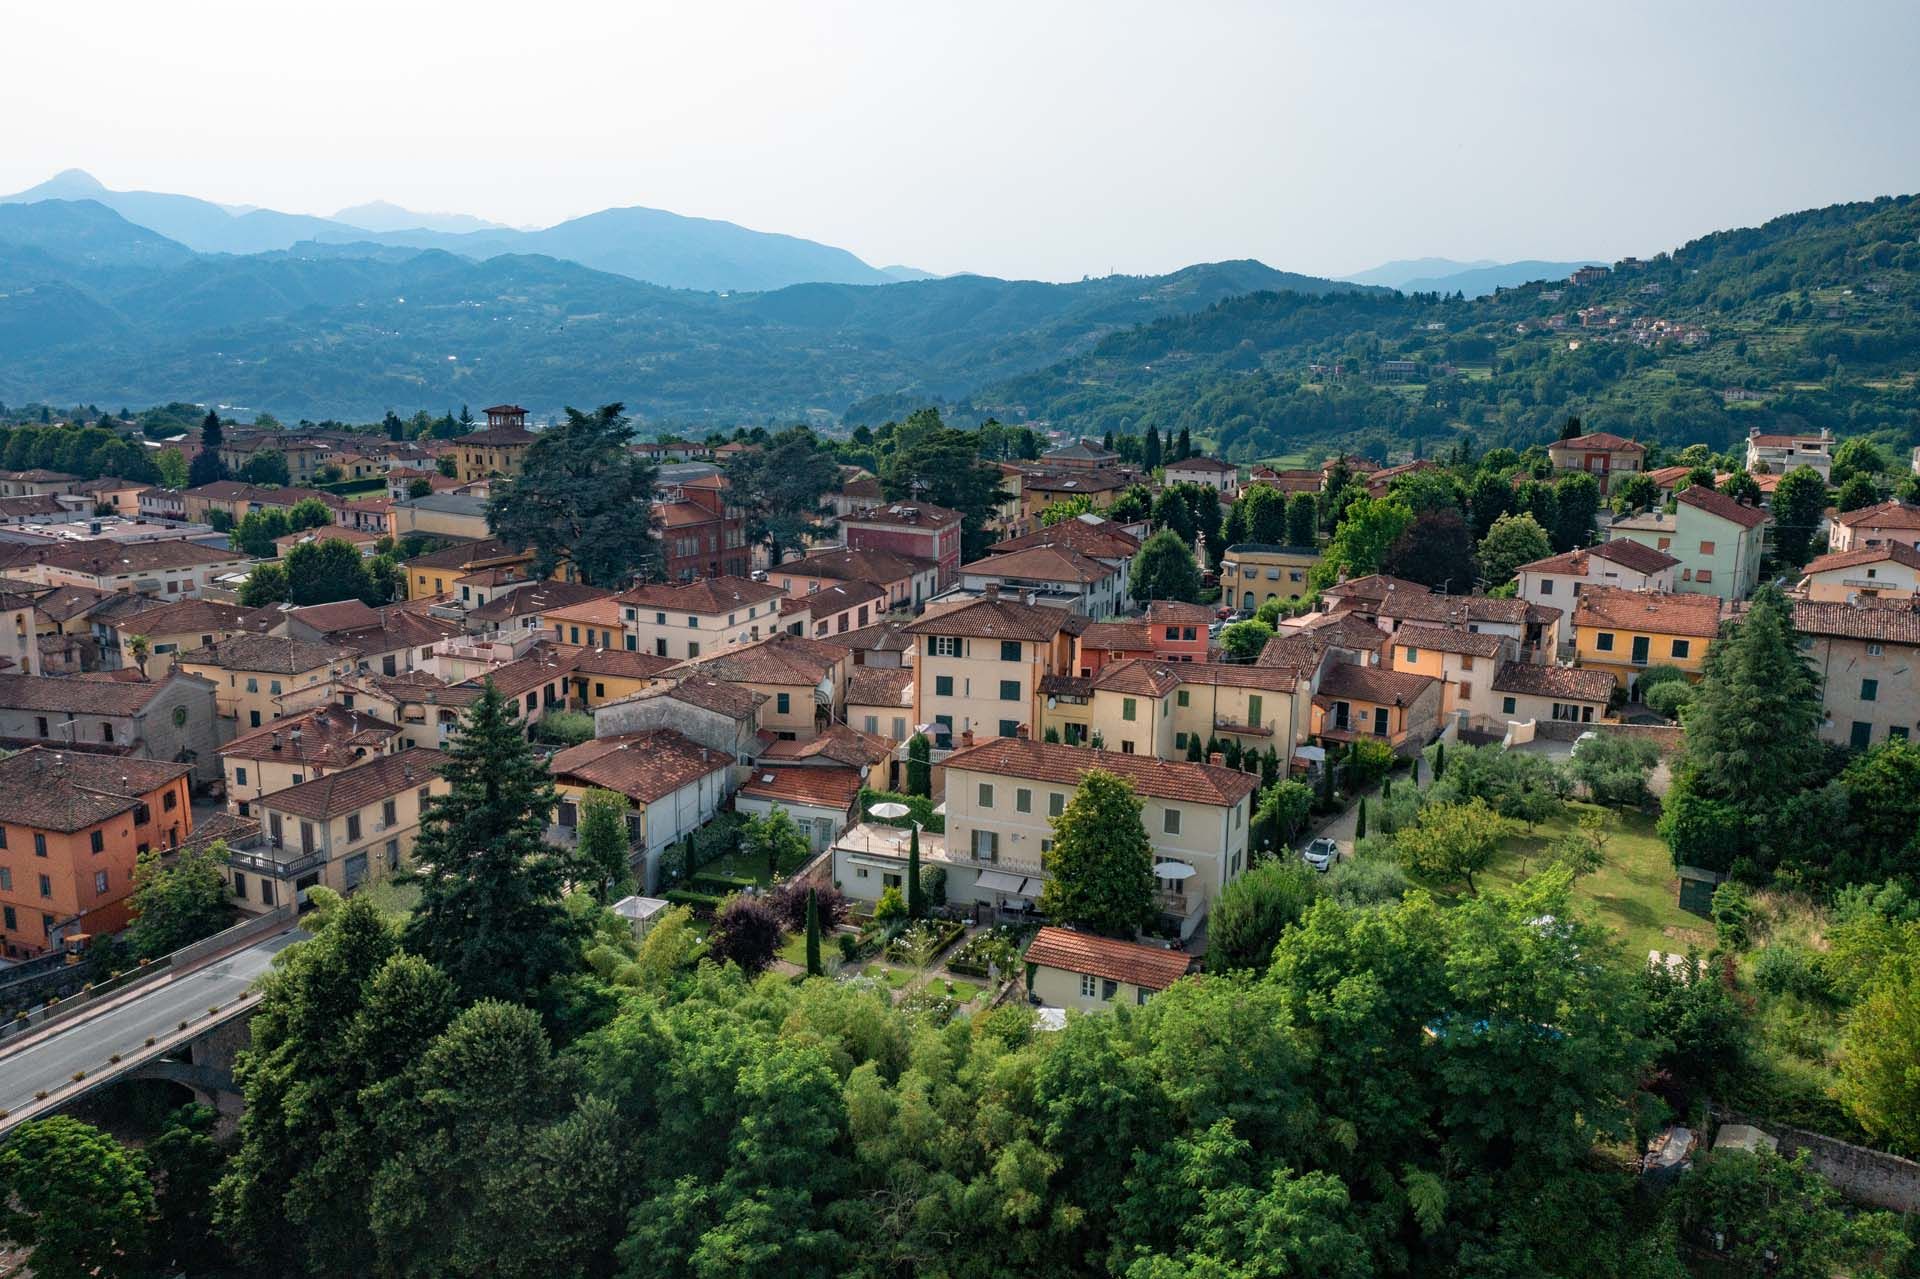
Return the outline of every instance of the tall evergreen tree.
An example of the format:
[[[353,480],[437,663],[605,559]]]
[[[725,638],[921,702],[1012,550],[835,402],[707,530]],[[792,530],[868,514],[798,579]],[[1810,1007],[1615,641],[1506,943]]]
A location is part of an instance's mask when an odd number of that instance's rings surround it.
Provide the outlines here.
[[[1146,434],[1143,457],[1145,469],[1150,472],[1158,468],[1162,462],[1162,448],[1160,435],[1155,425],[1150,425]]]
[[[1059,921],[1105,934],[1129,939],[1153,917],[1153,851],[1141,818],[1142,802],[1130,784],[1105,770],[1093,769],[1083,775],[1076,792],[1054,824],[1055,842],[1049,858],[1050,876],[1042,892],[1040,910]]]
[[[448,749],[442,771],[451,793],[430,800],[413,855],[416,867],[409,877],[422,886],[421,898],[405,929],[406,946],[434,963],[452,979],[464,1002],[493,997],[522,1003],[575,961],[575,924],[562,904],[563,866],[542,838],[557,798],[544,764],[534,756],[517,720],[489,679]]]
[[[926,914],[926,902],[921,877],[921,860],[918,823],[911,827],[907,874],[907,904],[909,918],[916,919],[924,918]]]
[[[817,889],[809,887],[808,891],[805,924],[805,948],[807,972],[811,977],[824,975],[821,950],[821,933]],[[917,855],[917,829],[914,849]]]
[[[1183,426],[1179,432],[1174,452],[1174,460],[1185,460],[1193,455],[1189,429]]]
[[[1286,543],[1291,546],[1310,547],[1317,545],[1319,522],[1319,506],[1315,495],[1310,493],[1295,493],[1288,499],[1286,511]]]
[[[1793,566],[1804,564],[1811,555],[1811,542],[1818,528],[1827,498],[1827,484],[1812,467],[1802,466],[1787,473],[1777,484],[1772,505],[1775,550],[1783,563]]]
[[[630,453],[626,445],[633,431],[620,403],[610,403],[589,414],[568,407],[566,423],[538,434],[528,449],[520,476],[496,486],[487,506],[488,525],[496,537],[535,551],[534,571],[545,577],[563,562],[571,563],[585,583],[620,586],[632,577],[648,575],[659,562],[655,539],[651,536],[653,467]]]
[[[200,451],[193,458],[189,467],[189,484],[196,487],[226,478],[226,468],[218,455],[224,439],[221,421],[217,412],[210,409],[202,423]]]

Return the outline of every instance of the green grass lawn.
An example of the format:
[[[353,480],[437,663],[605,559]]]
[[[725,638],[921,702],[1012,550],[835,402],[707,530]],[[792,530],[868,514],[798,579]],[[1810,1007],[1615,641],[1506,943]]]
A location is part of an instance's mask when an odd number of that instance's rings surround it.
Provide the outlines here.
[[[1692,943],[1703,951],[1713,944],[1711,924],[1678,908],[1678,884],[1668,848],[1655,832],[1655,818],[1642,813],[1601,810],[1607,814],[1610,837],[1604,852],[1605,863],[1598,871],[1577,880],[1576,893],[1594,904],[1597,918],[1624,941],[1627,960],[1637,967],[1645,963],[1648,950],[1684,953]],[[1541,852],[1575,826],[1577,812],[1594,806],[1575,803],[1568,816],[1540,826],[1532,835],[1520,834],[1509,839],[1507,849],[1478,881],[1507,887],[1541,865]]]
[[[699,873],[713,874],[725,877],[751,880],[758,885],[765,886],[771,883],[764,857],[750,854],[743,851],[736,851],[716,858],[700,867]]]

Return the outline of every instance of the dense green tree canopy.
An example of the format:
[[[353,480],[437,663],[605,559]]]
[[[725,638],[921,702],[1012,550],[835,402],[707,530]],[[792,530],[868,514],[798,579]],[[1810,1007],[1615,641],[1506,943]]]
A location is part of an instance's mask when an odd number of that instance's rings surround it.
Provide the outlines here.
[[[634,576],[646,577],[658,564],[657,544],[650,534],[653,468],[626,449],[633,431],[620,403],[612,403],[589,414],[569,407],[563,424],[537,434],[524,459],[521,475],[495,485],[486,510],[494,536],[535,551],[534,572],[545,577],[562,563],[570,563],[586,583],[619,586]]]

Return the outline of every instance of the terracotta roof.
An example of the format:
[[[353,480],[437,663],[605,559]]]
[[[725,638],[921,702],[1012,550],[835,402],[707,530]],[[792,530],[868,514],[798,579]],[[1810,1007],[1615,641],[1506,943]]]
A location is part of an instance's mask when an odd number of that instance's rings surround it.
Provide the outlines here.
[[[1795,629],[1803,634],[1887,642],[1905,645],[1920,645],[1920,610],[1910,601],[1863,601],[1857,604],[1829,602],[1799,602],[1794,605],[1793,622]]]
[[[1718,635],[1723,613],[1722,601],[1711,595],[1633,591],[1615,588],[1593,587],[1582,592],[1574,612],[1574,625],[1625,630],[1712,637]]]
[[[772,584],[738,577],[701,578],[681,585],[659,583],[637,586],[616,597],[622,604],[688,614],[713,615],[726,613],[780,598],[785,592]]]
[[[182,539],[145,542],[121,543],[103,539],[65,543],[46,548],[38,557],[39,562],[48,566],[91,575],[108,577],[125,574],[189,568],[246,561],[249,557],[243,552],[217,550]]]
[[[1424,675],[1389,670],[1384,667],[1337,663],[1322,673],[1317,694],[1319,698],[1363,701],[1383,705],[1412,705],[1429,689],[1439,686],[1439,681]]]
[[[731,767],[731,756],[698,745],[674,729],[666,728],[599,738],[554,754],[549,765],[555,777],[613,790],[640,804],[652,803],[705,776]]]
[[[622,701],[629,702],[656,697],[665,697],[738,720],[752,719],[758,708],[769,700],[768,695],[700,673],[689,673],[670,685],[643,690]]]
[[[297,621],[322,634],[340,630],[355,629],[378,624],[381,614],[358,598],[327,603],[299,607],[288,610],[286,616],[290,622]]]
[[[1137,619],[1129,621],[1111,621],[1095,622],[1087,626],[1079,638],[1082,651],[1091,650],[1150,652],[1153,647],[1146,622]]]
[[[440,641],[462,634],[464,629],[460,624],[399,606],[388,606],[382,609],[379,622],[373,626],[329,633],[325,642],[348,649],[363,657],[409,648],[426,648]]]
[[[1703,510],[1718,517],[1750,529],[1764,523],[1770,518],[1766,511],[1756,506],[1746,505],[1727,495],[1701,485],[1693,485],[1676,495],[1676,503]]]
[[[1920,529],[1920,506],[1892,500],[1834,515],[1833,521],[1850,527]]]
[[[1520,571],[1570,575],[1584,577],[1589,571],[1589,560],[1594,557],[1614,563],[1645,575],[1653,575],[1680,562],[1666,553],[1627,538],[1617,538],[1591,547],[1569,551],[1520,566]]]
[[[362,677],[367,686],[399,702],[461,707],[470,705],[482,695],[483,689],[474,683],[450,684],[426,672],[416,670],[391,676],[373,675]]]
[[[1031,581],[1093,583],[1111,576],[1115,569],[1066,545],[1043,545],[997,554],[962,565],[961,573],[1014,578]]]
[[[1169,762],[1142,755],[1135,755],[1015,738],[997,738],[952,752],[944,762],[950,776],[955,769],[993,775],[1025,778],[1075,786],[1088,770],[1097,768],[1122,777],[1140,794],[1165,801],[1225,806],[1237,803],[1257,789],[1259,776],[1216,765],[1187,762]]]
[[[281,719],[237,737],[220,749],[220,755],[251,759],[271,759],[308,763],[330,768],[351,768],[370,755],[380,754],[385,743],[399,732],[398,728],[358,711],[330,704]]]
[[[1415,596],[1396,596],[1380,605],[1377,612],[1382,616],[1403,622],[1424,622],[1463,626],[1470,622],[1491,622],[1520,625],[1529,620],[1529,604],[1525,600],[1479,596],[1451,596],[1427,593]],[[1559,610],[1553,610],[1552,616],[1558,616]]]
[[[280,624],[281,614],[274,608],[248,608],[205,599],[182,599],[116,619],[112,624],[115,629],[131,634],[161,635],[222,631],[245,631],[262,634]]]
[[[531,445],[538,436],[522,427],[495,427],[482,429],[452,438],[451,442],[457,445],[500,447]]]
[[[0,477],[18,481],[43,482],[61,482],[78,480],[78,476],[42,468],[14,471],[0,471]]]
[[[935,528],[959,524],[963,518],[959,512],[922,501],[902,502],[868,508],[843,517],[840,523],[873,524],[901,527]]]
[[[757,766],[752,775],[740,788],[741,796],[840,810],[850,809],[863,784],[861,771],[850,767],[807,767],[765,768]]]
[[[168,679],[145,682],[85,679],[68,676],[39,676],[19,674],[0,674],[0,706],[12,710],[109,716],[136,716],[170,684]]]
[[[1028,605],[1005,599],[981,598],[938,613],[929,613],[905,629],[908,634],[959,636],[1044,642],[1052,639],[1063,630],[1078,635],[1091,624],[1086,617],[1063,608],[1038,605]]]
[[[1399,646],[1482,657],[1495,657],[1502,651],[1507,641],[1495,634],[1469,631],[1455,628],[1414,625],[1402,626],[1392,637],[1392,641]]]
[[[1673,465],[1659,468],[1646,472],[1659,488],[1664,489],[1670,488],[1676,482],[1690,475],[1696,468],[1684,465]]]
[[[28,583],[17,583],[18,586],[34,592],[34,607],[51,621],[62,622],[74,617],[91,614],[109,602],[119,601],[124,609],[131,603],[137,603],[142,611],[154,607],[154,597],[126,592],[111,592],[83,586],[63,586],[44,592]],[[128,609],[130,613],[138,610]]]
[[[0,498],[0,519],[23,519],[38,515],[52,515],[60,513],[66,509],[53,494]]]
[[[1086,974],[1155,991],[1165,990],[1186,973],[1191,960],[1182,952],[1084,933],[1050,925],[1039,930],[1025,952],[1025,962],[1078,974]]]
[[[863,473],[847,478],[843,483],[840,491],[843,496],[852,499],[863,499],[878,502],[884,497],[878,479],[870,474]]]
[[[523,549],[514,547],[498,538],[487,538],[469,541],[455,541],[452,545],[428,552],[404,562],[404,566],[410,569],[421,568],[469,569],[485,561],[507,559],[519,556],[531,556]]]
[[[589,600],[610,597],[612,593],[606,589],[573,582],[541,581],[532,585],[521,587],[498,595],[469,611],[467,619],[489,622],[502,621],[564,607]]]
[[[1038,683],[1038,690],[1042,696],[1065,696],[1083,698],[1090,697],[1094,687],[1093,678],[1058,674],[1042,675]]]
[[[1170,600],[1150,600],[1147,605],[1146,616],[1148,622],[1156,625],[1179,624],[1210,624],[1214,616],[1213,610],[1210,606]]]
[[[774,567],[768,573],[831,578],[838,580],[864,580],[883,584],[905,580],[915,575],[934,571],[938,567],[933,560],[902,555],[881,549],[837,547],[825,549]]]
[[[1245,664],[1171,662],[1151,658],[1135,658],[1107,665],[1092,679],[1093,690],[1159,697],[1184,685],[1206,685],[1255,689],[1286,693],[1295,691],[1299,675],[1297,668],[1288,666]]]
[[[1097,460],[1118,458],[1119,454],[1086,437],[1078,437],[1073,441],[1051,450],[1044,457]]]
[[[850,656],[850,650],[838,644],[781,633],[777,633],[764,639],[682,663],[682,667],[728,682],[741,683],[815,686],[820,683],[838,663]]]
[[[1028,472],[1021,478],[1022,491],[1073,495],[1079,493],[1108,492],[1126,488],[1129,482],[1128,478],[1112,470],[1102,469],[1075,470],[1048,472]]]
[[[1567,698],[1606,704],[1615,686],[1614,677],[1606,671],[1563,666],[1508,661],[1501,664],[1491,684],[1494,692]]]
[[[143,797],[190,773],[191,765],[32,747],[0,760],[0,811],[10,823],[53,832],[69,833],[85,830],[133,808]]]
[[[863,665],[854,667],[848,676],[845,702],[850,706],[911,707],[914,672],[912,667],[884,667]]]
[[[380,756],[353,767],[263,796],[257,803],[265,809],[292,816],[323,820],[358,811],[369,805],[411,789],[426,786],[437,776],[445,757],[438,751],[414,746],[394,754]]]
[[[904,633],[909,620],[901,618],[886,618],[872,625],[834,636],[834,641],[856,651],[873,652],[906,652],[914,647],[914,640]]]
[[[1831,439],[1820,432],[1811,432],[1796,434],[1768,434],[1755,433],[1748,436],[1750,443],[1764,447],[1783,447],[1803,443],[1814,445],[1831,443]]]
[[[1908,543],[1891,542],[1880,547],[1830,553],[1816,558],[1804,566],[1803,573],[1808,575],[1862,565],[1889,561],[1920,570],[1920,551]]]
[[[1166,463],[1166,470],[1170,472],[1182,470],[1222,473],[1220,472],[1237,473],[1238,468],[1234,464],[1214,458],[1201,456],[1193,456],[1179,461]]]
[[[573,673],[577,675],[597,675],[611,678],[652,679],[677,664],[675,660],[624,648],[602,648],[580,647],[573,656]]]
[[[586,650],[579,648],[557,648],[549,643],[542,642],[534,645],[525,656],[462,682],[478,688],[490,680],[502,697],[515,698],[572,673],[579,655]]]
[[[620,626],[622,617],[622,605],[619,599],[610,596],[583,600],[545,610],[543,620],[550,622],[569,622],[616,629]]]
[[[1644,454],[1645,447],[1634,441],[1610,432],[1593,432],[1568,439],[1557,441],[1548,448],[1587,449],[1599,449],[1613,451],[1628,450]]]
[[[809,609],[816,619],[852,608],[886,599],[886,591],[878,585],[865,581],[836,581],[831,585],[822,587],[817,591],[788,597],[782,604],[782,611],[798,611],[803,607]],[[885,612],[884,607],[875,612]],[[835,637],[844,640],[844,635]]]
[[[1430,593],[1429,588],[1420,583],[1381,574],[1372,574],[1342,582],[1338,582],[1322,591],[1323,596],[1344,600],[1378,602],[1410,595],[1422,595]]]
[[[863,769],[888,759],[894,751],[891,741],[880,736],[868,734],[844,724],[833,724],[828,729],[805,741],[775,741],[762,752],[761,759],[779,762],[828,761]]]

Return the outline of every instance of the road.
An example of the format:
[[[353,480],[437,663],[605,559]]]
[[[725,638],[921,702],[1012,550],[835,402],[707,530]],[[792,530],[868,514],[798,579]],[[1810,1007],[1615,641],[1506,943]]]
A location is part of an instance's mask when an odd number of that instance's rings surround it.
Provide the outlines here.
[[[303,935],[289,929],[184,976],[163,983],[0,1056],[0,1111],[16,1112],[33,1103],[37,1091],[54,1092],[71,1081],[75,1072],[84,1071],[90,1076],[108,1069],[112,1054],[130,1055],[141,1049],[149,1036],[163,1039],[176,1032],[180,1021],[198,1022],[206,1019],[209,1006],[225,1007],[269,969],[273,956]]]
[[[1315,838],[1328,837],[1335,840],[1342,859],[1352,858],[1354,850],[1354,838],[1357,826],[1358,804],[1357,799],[1345,809],[1325,819],[1296,838],[1295,852],[1303,851]],[[1425,758],[1417,756],[1413,772],[1397,774],[1395,779],[1396,785],[1416,785],[1422,788],[1432,783],[1431,769]],[[1363,794],[1371,800],[1378,801],[1379,787],[1377,783]]]

